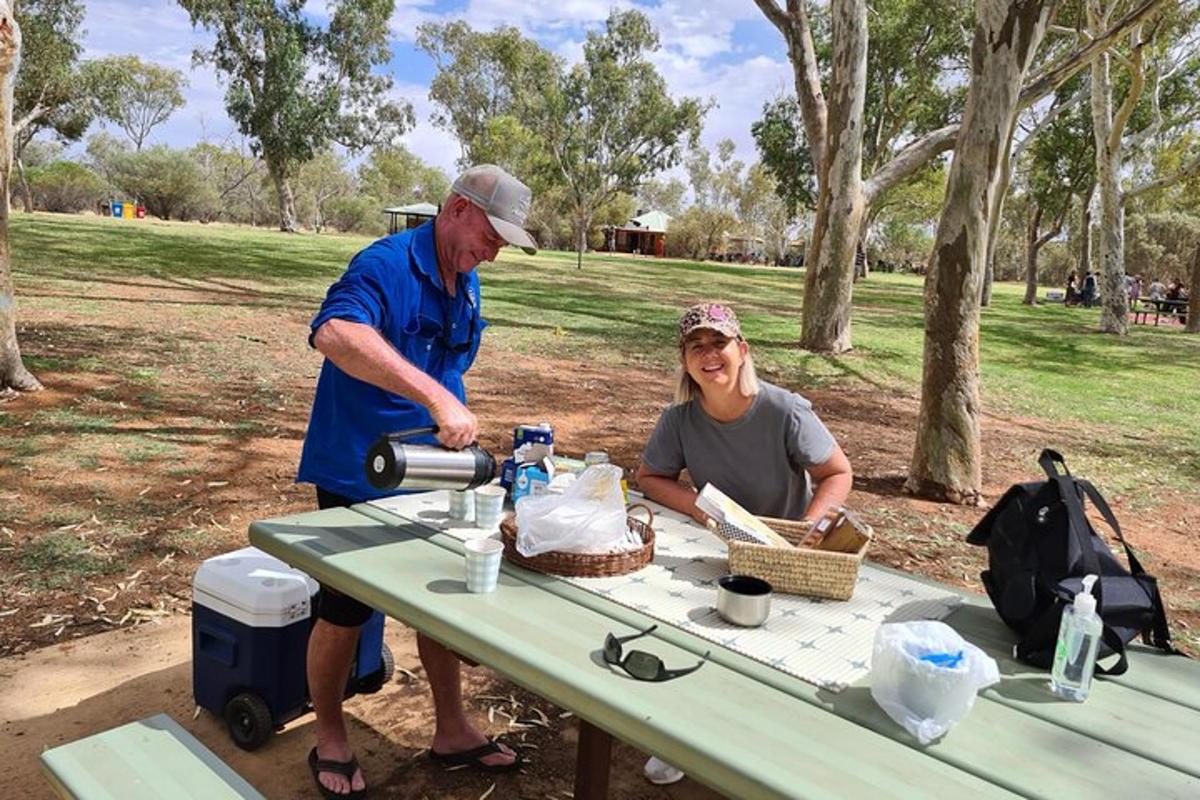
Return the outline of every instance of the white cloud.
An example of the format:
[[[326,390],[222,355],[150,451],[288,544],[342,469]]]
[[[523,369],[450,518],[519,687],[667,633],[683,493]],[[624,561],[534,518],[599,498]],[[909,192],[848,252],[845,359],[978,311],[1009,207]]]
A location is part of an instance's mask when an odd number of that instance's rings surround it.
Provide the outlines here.
[[[639,7],[651,18],[659,32],[662,49],[652,57],[674,94],[715,98],[720,104],[708,114],[703,140],[711,148],[720,138],[732,138],[737,145],[738,157],[749,162],[757,158],[748,128],[760,116],[762,103],[782,89],[791,89],[792,76],[781,42],[772,30],[765,41],[738,40],[746,22],[765,22],[759,10],[749,0],[662,0],[652,5],[646,0],[560,0],[551,5],[519,0],[470,0],[456,10],[445,10],[444,0],[397,0],[390,26],[396,42],[411,42],[417,25],[428,20],[466,19],[475,28],[488,29],[507,24],[514,25],[572,63],[580,60],[585,31],[600,27],[613,8]],[[187,13],[175,3],[134,0],[87,0],[84,49],[87,58],[127,53],[184,71],[189,80],[187,106],[151,135],[153,141],[181,147],[193,144],[203,136],[217,141],[235,131],[224,109],[224,82],[209,66],[191,67],[192,50],[211,45],[212,35],[203,30],[193,30]],[[453,174],[460,147],[453,136],[429,123],[428,89],[398,70],[396,94],[413,102],[419,124],[403,138],[409,149]],[[309,3],[309,13],[328,16],[328,0]]]

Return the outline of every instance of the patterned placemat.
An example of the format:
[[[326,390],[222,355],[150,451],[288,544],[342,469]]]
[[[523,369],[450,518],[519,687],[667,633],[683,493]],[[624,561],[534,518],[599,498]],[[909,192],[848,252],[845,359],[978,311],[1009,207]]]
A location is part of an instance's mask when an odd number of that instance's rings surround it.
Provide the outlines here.
[[[944,618],[961,602],[956,594],[864,563],[851,601],[835,601],[781,594],[773,595],[769,620],[759,628],[744,628],[725,622],[715,611],[717,579],[728,573],[727,548],[722,540],[682,515],[648,502],[655,510],[656,545],[654,563],[632,574],[606,578],[562,578],[568,582],[831,691],[839,691],[869,673],[871,652],[876,629],[881,623]],[[378,500],[372,504],[463,540],[489,534],[448,517],[446,492],[430,492]]]

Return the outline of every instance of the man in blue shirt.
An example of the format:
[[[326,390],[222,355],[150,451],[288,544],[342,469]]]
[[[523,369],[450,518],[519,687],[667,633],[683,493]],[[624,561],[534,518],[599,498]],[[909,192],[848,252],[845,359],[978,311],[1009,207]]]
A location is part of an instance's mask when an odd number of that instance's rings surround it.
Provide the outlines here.
[[[497,166],[473,166],[458,178],[434,221],[375,242],[357,254],[342,277],[332,285],[311,326],[310,344],[325,355],[296,480],[316,484],[319,508],[349,505],[383,496],[367,480],[364,464],[369,446],[383,433],[436,424],[438,443],[459,450],[477,439],[478,422],[466,406],[463,375],[475,359],[484,327],[476,265],[492,261],[506,242],[536,253],[536,244],[523,228],[531,197],[529,188]],[[309,755],[309,765],[324,797],[360,797],[366,785],[348,744],[341,703],[360,630],[372,609],[323,585],[307,655],[308,686],[316,717],[316,745]],[[490,740],[468,722],[462,706],[458,655],[418,632],[418,652],[429,679],[437,721],[429,754],[443,763],[464,763],[490,771],[515,770],[521,763],[511,750]]]

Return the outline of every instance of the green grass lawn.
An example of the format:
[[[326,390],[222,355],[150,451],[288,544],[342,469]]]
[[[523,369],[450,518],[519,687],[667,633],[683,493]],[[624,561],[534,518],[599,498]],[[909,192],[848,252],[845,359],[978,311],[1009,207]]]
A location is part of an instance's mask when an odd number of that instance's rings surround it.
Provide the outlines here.
[[[489,335],[513,351],[664,369],[675,364],[674,326],[682,306],[700,299],[719,298],[735,304],[764,375],[796,387],[863,382],[884,390],[914,395],[919,391],[922,345],[922,278],[909,275],[875,275],[856,286],[852,354],[820,357],[796,348],[803,283],[798,270],[591,255],[577,271],[574,254],[550,251],[531,258],[511,249],[481,271]],[[1022,285],[999,284],[983,316],[980,349],[986,410],[1049,420],[1070,436],[1088,440],[1106,463],[1103,472],[1155,477],[1163,483],[1194,485],[1200,476],[1200,338],[1172,329],[1137,326],[1128,338],[1095,334],[1098,310],[1021,306]],[[368,238],[337,235],[288,235],[239,227],[19,213],[11,217],[16,290],[44,281],[106,280],[125,283],[149,277],[228,288],[253,287],[276,306],[315,309],[327,286]],[[1117,432],[1146,436],[1147,446],[1134,446]],[[219,305],[207,312],[219,318]]]

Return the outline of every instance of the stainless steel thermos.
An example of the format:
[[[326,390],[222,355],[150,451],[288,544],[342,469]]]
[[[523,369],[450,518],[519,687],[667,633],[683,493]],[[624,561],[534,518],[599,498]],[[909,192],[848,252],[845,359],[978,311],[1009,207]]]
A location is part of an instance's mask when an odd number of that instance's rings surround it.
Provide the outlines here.
[[[492,481],[496,473],[496,460],[488,451],[475,444],[457,451],[438,446],[414,443],[406,441],[417,436],[433,434],[439,430],[435,425],[383,435],[369,450],[365,466],[369,482],[377,489],[439,489],[462,490],[472,489]]]

